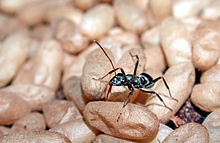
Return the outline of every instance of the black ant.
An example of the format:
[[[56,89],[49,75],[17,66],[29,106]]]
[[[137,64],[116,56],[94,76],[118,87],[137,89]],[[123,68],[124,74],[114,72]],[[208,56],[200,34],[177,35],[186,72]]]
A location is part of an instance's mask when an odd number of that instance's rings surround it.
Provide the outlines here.
[[[115,68],[111,60],[101,45],[95,40],[94,41],[101,49],[109,60],[113,68],[113,70],[112,70],[102,77],[95,80],[101,80],[107,76],[108,75],[114,72],[115,74],[115,75],[109,82],[109,86],[110,86],[105,99],[107,100],[108,98],[109,93],[111,92],[112,86],[127,86],[130,91],[130,92],[125,101],[124,102],[122,109],[117,119],[117,123],[120,118],[121,114],[122,114],[124,109],[128,102],[130,96],[133,95],[134,91],[134,88],[136,88],[144,92],[154,94],[158,97],[165,107],[172,111],[174,111],[166,105],[160,95],[154,91],[147,89],[153,87],[156,82],[161,79],[162,79],[168,91],[170,96],[173,100],[178,101],[178,100],[173,97],[172,96],[168,85],[166,81],[163,76],[158,77],[154,79],[148,74],[146,73],[142,73],[138,76],[136,75],[137,69],[139,63],[139,59],[138,55],[132,55],[130,52],[131,57],[136,57],[137,60],[135,66],[133,74],[125,74],[125,73],[122,67]],[[116,74],[117,69],[121,71],[121,73]]]

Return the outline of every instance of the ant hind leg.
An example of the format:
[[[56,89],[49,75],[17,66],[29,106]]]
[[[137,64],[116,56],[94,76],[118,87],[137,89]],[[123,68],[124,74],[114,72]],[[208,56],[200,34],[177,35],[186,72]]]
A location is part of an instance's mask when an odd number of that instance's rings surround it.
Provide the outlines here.
[[[159,80],[162,79],[169,93],[169,96],[174,100],[177,102],[178,102],[178,100],[172,96],[170,89],[166,81],[163,76],[161,76],[157,78],[152,81],[154,83],[155,83]]]
[[[144,88],[141,88],[140,90],[147,93],[155,94],[160,100],[163,104],[164,106],[165,107],[171,111],[174,111],[169,107],[168,107],[160,96],[159,94],[154,91],[149,90]]]

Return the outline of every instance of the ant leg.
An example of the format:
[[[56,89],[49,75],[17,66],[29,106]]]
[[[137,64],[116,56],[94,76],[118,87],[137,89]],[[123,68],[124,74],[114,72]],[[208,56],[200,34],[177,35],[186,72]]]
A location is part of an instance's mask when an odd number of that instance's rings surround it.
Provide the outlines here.
[[[137,61],[135,65],[135,66],[134,70],[133,75],[136,76],[136,73],[139,62],[139,58],[138,55],[133,55],[130,53],[128,53],[132,56],[130,57],[136,57]]]
[[[113,85],[111,84],[113,83],[109,83],[109,88],[107,94],[105,98],[105,102],[108,98],[108,96],[111,91]]]
[[[168,107],[160,96],[159,94],[154,91],[149,90],[144,88],[140,88],[141,91],[149,93],[154,94],[158,97],[165,107],[169,109],[170,111],[174,111],[169,107]]]
[[[161,143],[159,139],[156,140],[160,143]]]
[[[128,85],[128,87],[131,91],[127,97],[123,104],[123,106],[119,115],[117,119],[117,123],[118,122],[121,116],[124,111],[125,106],[128,104],[129,97],[132,95],[133,95],[134,91],[133,87],[130,85]]]
[[[125,71],[121,68],[117,68],[115,69],[114,69],[109,72],[102,77],[97,79],[93,78],[93,79],[98,80],[102,80],[103,79],[110,74],[120,69],[122,69],[120,70],[124,72]]]
[[[163,76],[161,76],[157,78],[152,81],[154,83],[155,83],[159,80],[162,79],[168,91],[171,98],[177,102],[178,102],[178,100],[174,98],[171,94],[170,89],[166,81]]]

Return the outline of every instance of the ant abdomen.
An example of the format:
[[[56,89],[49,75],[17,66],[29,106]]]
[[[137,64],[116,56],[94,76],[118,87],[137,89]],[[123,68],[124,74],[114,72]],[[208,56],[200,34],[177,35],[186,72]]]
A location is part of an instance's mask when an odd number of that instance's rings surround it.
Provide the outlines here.
[[[153,79],[149,74],[145,73],[141,73],[139,76],[140,83],[143,87],[148,88],[152,87],[154,84],[155,83],[151,81],[153,81]]]

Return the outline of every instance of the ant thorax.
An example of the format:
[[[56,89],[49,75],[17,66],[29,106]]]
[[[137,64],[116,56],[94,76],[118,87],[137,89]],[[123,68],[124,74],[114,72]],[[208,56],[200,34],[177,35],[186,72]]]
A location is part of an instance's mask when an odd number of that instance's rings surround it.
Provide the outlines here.
[[[143,88],[144,86],[144,84],[142,84],[146,81],[145,80],[142,76],[135,76],[132,74],[128,74],[126,75],[128,82],[129,82],[136,88]]]

